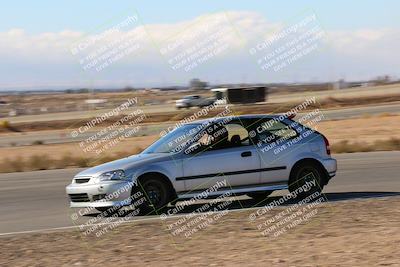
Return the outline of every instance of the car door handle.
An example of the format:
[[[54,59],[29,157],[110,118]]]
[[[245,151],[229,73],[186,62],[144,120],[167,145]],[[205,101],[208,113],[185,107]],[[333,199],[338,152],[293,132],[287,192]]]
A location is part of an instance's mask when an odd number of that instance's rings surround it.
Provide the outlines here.
[[[251,151],[245,151],[247,152],[242,152],[241,155],[241,157],[250,157],[252,155]]]

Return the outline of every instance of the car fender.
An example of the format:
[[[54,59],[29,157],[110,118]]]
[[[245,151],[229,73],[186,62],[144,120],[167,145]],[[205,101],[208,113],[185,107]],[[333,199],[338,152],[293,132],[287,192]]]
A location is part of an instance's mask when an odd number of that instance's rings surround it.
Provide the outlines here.
[[[321,158],[319,154],[311,152],[301,152],[303,153],[296,154],[288,159],[288,163],[287,167],[289,171],[290,172],[295,164],[300,161],[306,159],[312,159],[317,160],[323,167],[323,163]]]
[[[147,173],[159,173],[163,175],[168,178],[176,191],[180,191],[184,190],[184,182],[175,181],[175,177],[179,177],[183,175],[182,172],[182,168],[181,163],[173,162],[165,162],[163,163],[155,163],[147,165],[141,166],[133,171],[131,174],[132,180],[134,182],[136,182],[138,177],[139,177]]]

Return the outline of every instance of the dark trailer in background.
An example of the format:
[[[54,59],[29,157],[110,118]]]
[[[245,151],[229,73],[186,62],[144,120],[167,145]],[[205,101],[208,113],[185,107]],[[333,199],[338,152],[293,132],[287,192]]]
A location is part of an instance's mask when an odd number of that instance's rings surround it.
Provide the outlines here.
[[[227,103],[236,104],[241,104],[261,102],[265,102],[267,97],[268,92],[268,88],[264,86],[258,86],[254,87],[246,87],[224,88],[215,88],[211,90],[214,94],[215,98],[218,100],[226,99]]]

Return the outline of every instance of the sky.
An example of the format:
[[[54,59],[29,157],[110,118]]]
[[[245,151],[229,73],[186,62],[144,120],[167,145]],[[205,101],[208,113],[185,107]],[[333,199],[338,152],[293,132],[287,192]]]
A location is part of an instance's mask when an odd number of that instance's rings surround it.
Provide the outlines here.
[[[0,13],[0,90],[17,89],[37,89],[93,87],[98,88],[133,86],[158,86],[187,84],[192,77],[215,83],[266,82],[313,82],[332,81],[340,79],[353,80],[368,79],[387,74],[400,79],[400,55],[397,50],[400,45],[400,20],[398,13],[400,2],[360,0],[348,1],[315,1],[307,0],[287,1],[243,1],[207,1],[82,1],[16,1],[2,2]]]

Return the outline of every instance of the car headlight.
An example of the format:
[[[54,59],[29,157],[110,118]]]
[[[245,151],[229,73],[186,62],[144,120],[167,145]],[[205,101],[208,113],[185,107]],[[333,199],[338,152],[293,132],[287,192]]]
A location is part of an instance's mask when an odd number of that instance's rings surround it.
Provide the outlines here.
[[[102,174],[98,177],[100,181],[120,180],[126,180],[127,178],[124,171],[122,170],[115,170],[107,172],[106,172]]]

